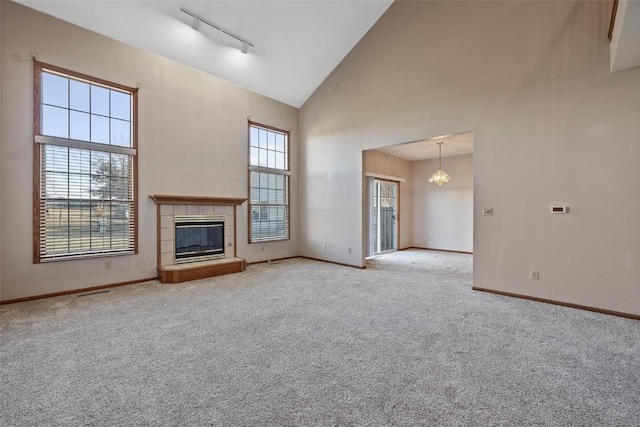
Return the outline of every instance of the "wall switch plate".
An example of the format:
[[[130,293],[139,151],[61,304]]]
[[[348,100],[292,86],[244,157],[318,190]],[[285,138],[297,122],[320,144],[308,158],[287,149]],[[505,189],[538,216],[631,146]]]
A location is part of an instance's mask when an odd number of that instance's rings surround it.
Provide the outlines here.
[[[326,244],[322,244],[322,250],[326,250]]]
[[[537,270],[531,270],[530,275],[530,279],[533,280],[539,280],[539,271]]]
[[[486,216],[493,216],[493,208],[483,208],[483,215]]]

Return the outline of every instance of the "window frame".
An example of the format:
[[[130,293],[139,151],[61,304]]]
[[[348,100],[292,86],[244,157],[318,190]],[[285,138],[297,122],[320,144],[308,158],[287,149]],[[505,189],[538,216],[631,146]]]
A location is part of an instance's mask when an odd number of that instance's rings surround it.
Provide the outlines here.
[[[291,201],[290,197],[291,179],[290,151],[290,131],[250,120],[248,120],[247,135],[248,170],[247,175],[248,195],[247,199],[248,211],[248,243],[251,244],[280,241],[287,241],[291,239]],[[281,237],[253,238],[252,228],[253,218],[253,205],[251,202],[251,172],[262,172],[284,176],[285,180],[285,189],[286,193],[284,194],[285,204],[281,205],[285,207],[285,236]],[[256,128],[285,135],[285,149],[286,153],[284,169],[272,168],[251,164],[251,128]],[[260,217],[262,220],[262,210],[268,206],[260,204]]]
[[[138,205],[139,201],[138,186],[138,88],[131,87],[67,69],[54,65],[38,61],[34,59],[33,64],[33,193],[33,227],[32,231],[33,243],[33,264],[47,262],[62,261],[80,259],[89,259],[110,256],[138,254]],[[43,258],[41,254],[41,241],[43,236],[41,232],[41,185],[43,181],[41,175],[41,146],[52,141],[59,141],[61,146],[113,153],[120,151],[131,152],[130,157],[132,165],[133,217],[133,248],[102,252],[72,252],[58,256]],[[43,72],[49,72],[55,74],[60,74],[69,78],[81,80],[90,84],[110,88],[129,93],[131,97],[131,147],[120,147],[116,145],[106,144],[45,135],[41,134],[42,124],[42,118],[41,111],[43,103],[42,96],[42,78]],[[111,147],[106,151],[103,147]],[[69,196],[67,200],[73,200]]]

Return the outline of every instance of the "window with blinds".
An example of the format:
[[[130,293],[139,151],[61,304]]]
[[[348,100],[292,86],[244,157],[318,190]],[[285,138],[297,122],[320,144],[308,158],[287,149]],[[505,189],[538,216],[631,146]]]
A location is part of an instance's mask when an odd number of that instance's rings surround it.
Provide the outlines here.
[[[289,135],[287,131],[277,129],[251,122],[249,123],[249,243],[289,239],[289,183],[290,177],[288,153]]]
[[[136,144],[135,125],[137,93],[135,89],[93,78],[56,67],[36,62],[34,97],[35,172],[34,205],[34,261],[38,262],[83,257],[133,253],[137,253],[136,218]]]

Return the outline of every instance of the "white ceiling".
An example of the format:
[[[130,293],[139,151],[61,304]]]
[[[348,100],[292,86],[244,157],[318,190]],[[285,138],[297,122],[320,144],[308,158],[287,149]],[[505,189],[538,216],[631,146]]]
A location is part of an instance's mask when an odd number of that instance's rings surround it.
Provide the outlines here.
[[[394,0],[339,0],[309,1],[305,0],[215,1],[184,1],[162,0],[115,1],[101,0],[67,1],[51,0],[43,1],[13,0],[26,6],[133,46],[193,67],[295,107],[300,107],[386,10]],[[191,28],[192,18],[181,12],[181,7],[256,45],[245,55],[240,52],[241,43],[203,24],[200,33]]]
[[[443,142],[442,149],[442,157],[454,156],[473,153],[473,133],[466,133],[464,134],[442,136],[420,141],[401,144],[387,147],[379,148],[377,150],[406,160],[413,161],[438,158],[438,142]]]

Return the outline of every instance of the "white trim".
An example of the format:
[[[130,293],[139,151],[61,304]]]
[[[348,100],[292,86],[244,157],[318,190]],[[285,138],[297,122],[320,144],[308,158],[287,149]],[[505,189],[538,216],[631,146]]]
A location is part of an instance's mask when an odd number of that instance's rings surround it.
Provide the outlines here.
[[[105,257],[127,255],[135,255],[134,249],[123,249],[121,250],[99,251],[92,252],[74,253],[63,253],[51,255],[41,255],[40,263],[43,263],[83,259],[88,259],[101,257]]]
[[[40,135],[36,135],[35,140],[37,143],[60,146],[71,148],[83,149],[108,152],[135,156],[137,150],[132,148],[92,142],[78,140],[66,138],[62,138]]]
[[[406,178],[397,177],[386,175],[375,173],[369,172],[365,172],[365,176],[380,179],[399,182],[406,182]]]
[[[250,165],[249,168],[250,171],[263,172],[268,173],[285,175],[290,176],[292,171],[288,170],[280,169],[263,167],[259,166],[254,166]]]

